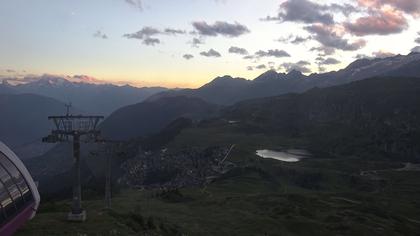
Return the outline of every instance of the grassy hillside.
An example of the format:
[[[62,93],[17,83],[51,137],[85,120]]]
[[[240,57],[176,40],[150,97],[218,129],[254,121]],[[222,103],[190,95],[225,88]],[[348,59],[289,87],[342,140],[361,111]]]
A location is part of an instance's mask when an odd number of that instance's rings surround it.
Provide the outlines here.
[[[309,159],[301,163],[285,164],[277,161],[256,159],[254,164],[238,168],[203,188],[189,188],[164,192],[157,190],[126,190],[118,194],[113,201],[113,211],[102,211],[103,201],[98,196],[85,201],[89,218],[86,223],[69,223],[64,220],[68,209],[67,202],[42,203],[40,214],[16,235],[196,235],[357,235],[416,235],[420,224],[420,192],[419,171],[395,171],[403,165],[384,162],[367,162],[356,157],[343,160],[327,159]],[[374,170],[381,169],[372,176],[360,176],[360,170]]]

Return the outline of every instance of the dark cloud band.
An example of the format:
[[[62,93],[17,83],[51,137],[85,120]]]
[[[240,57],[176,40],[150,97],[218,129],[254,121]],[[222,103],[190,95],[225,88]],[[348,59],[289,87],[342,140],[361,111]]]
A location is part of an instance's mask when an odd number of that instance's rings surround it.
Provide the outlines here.
[[[209,24],[203,21],[199,21],[197,22],[193,22],[192,24],[194,28],[199,35],[206,36],[213,36],[213,37],[221,35],[221,36],[232,37],[238,37],[242,35],[250,32],[250,30],[244,25],[240,24],[236,22],[232,24],[227,22],[218,21],[213,24]]]
[[[210,50],[206,52],[206,51],[201,52],[200,55],[207,57],[221,57],[222,55],[220,53],[213,49],[210,49]]]

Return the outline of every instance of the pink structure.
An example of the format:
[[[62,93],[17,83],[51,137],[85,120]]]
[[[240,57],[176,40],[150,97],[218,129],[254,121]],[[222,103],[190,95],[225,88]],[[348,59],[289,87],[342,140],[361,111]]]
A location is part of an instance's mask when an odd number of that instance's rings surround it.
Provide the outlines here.
[[[34,217],[40,201],[40,197],[36,185],[28,171],[21,161],[7,146],[0,142],[0,236],[12,236],[19,228],[23,226],[25,222]]]

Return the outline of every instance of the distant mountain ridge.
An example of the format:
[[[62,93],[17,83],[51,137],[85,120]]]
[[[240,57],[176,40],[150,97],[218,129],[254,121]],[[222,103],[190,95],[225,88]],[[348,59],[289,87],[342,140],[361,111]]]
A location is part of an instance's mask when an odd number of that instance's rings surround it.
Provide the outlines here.
[[[5,79],[0,84],[0,140],[6,143],[14,149],[22,159],[29,158],[40,155],[49,150],[52,146],[41,142],[41,138],[47,135],[50,131],[52,127],[51,121],[47,120],[48,116],[65,114],[65,103],[71,102],[72,106],[71,113],[76,114],[103,115],[107,115],[121,107],[141,102],[152,94],[166,90],[166,88],[137,88],[130,86],[118,86],[107,84],[100,84],[93,78],[82,76],[66,77],[46,75],[39,77],[27,77],[25,83],[12,83],[18,81]]]
[[[65,110],[64,103],[61,102],[52,98],[31,94],[0,94],[0,140],[14,148],[24,144],[38,141],[40,143],[42,137],[48,134],[52,125],[50,121],[46,117],[57,114],[61,114]]]
[[[387,58],[361,59],[355,61],[344,69],[336,71],[320,74],[312,74],[307,76],[298,71],[294,70],[287,73],[278,73],[273,70],[267,71],[253,80],[248,80],[241,78],[233,78],[229,76],[219,77],[215,79],[211,82],[197,89],[187,89],[175,91],[166,91],[150,96],[149,101],[163,97],[179,96],[180,95],[201,98],[208,102],[223,105],[231,105],[239,101],[256,98],[274,96],[289,93],[300,93],[316,87],[322,88],[327,87],[344,84],[377,76],[399,76],[420,77],[420,53],[411,53],[407,55],[399,55]]]
[[[168,90],[162,87],[147,87],[141,88],[133,87],[128,85],[120,86],[109,84],[99,84],[92,78],[87,78],[79,76],[69,78],[60,76],[44,75],[33,79],[26,83],[11,85],[6,78],[0,86],[0,93],[8,93],[21,94],[28,93],[40,95],[53,98],[66,103],[70,102],[76,107],[87,113],[103,115],[107,115],[121,107],[137,103],[142,101],[154,94],[160,92]]]

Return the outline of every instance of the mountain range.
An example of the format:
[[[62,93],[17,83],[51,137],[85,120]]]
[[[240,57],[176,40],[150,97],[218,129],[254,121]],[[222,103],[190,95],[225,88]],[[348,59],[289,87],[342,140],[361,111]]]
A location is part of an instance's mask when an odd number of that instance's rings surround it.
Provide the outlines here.
[[[362,59],[357,60],[344,69],[336,72],[330,72],[322,74],[312,74],[307,76],[295,70],[285,74],[271,70],[264,73],[253,80],[248,80],[241,78],[233,78],[229,76],[219,77],[207,84],[197,89],[170,90],[155,94],[142,103],[117,110],[102,125],[104,133],[114,138],[125,139],[149,135],[157,132],[170,122],[181,117],[191,118],[193,114],[200,118],[205,118],[206,109],[195,109],[199,107],[191,104],[197,104],[199,98],[203,107],[217,107],[213,104],[221,106],[229,106],[245,100],[259,98],[275,96],[292,93],[301,93],[316,88],[323,88],[346,84],[377,76],[410,77],[418,77],[420,73],[420,53],[412,53],[405,56],[400,55],[388,58]]]
[[[47,116],[54,114],[63,114],[65,110],[64,103],[70,101],[74,104],[73,112],[85,114],[102,114],[109,115],[101,126],[104,134],[115,139],[128,139],[151,135],[158,132],[172,121],[182,117],[189,118],[196,121],[212,117],[216,114],[221,106],[228,106],[249,99],[268,97],[291,93],[301,93],[316,88],[324,88],[353,82],[376,76],[411,77],[418,77],[420,73],[420,53],[412,53],[406,56],[400,55],[386,58],[366,59],[357,60],[344,69],[339,71],[320,74],[305,75],[297,71],[292,71],[287,74],[269,70],[253,80],[249,80],[227,76],[217,78],[205,85],[197,89],[168,90],[164,88],[137,88],[129,86],[121,86],[97,84],[89,81],[82,82],[69,80],[63,77],[46,75],[23,84],[13,85],[4,80],[0,86],[1,102],[0,111],[3,115],[0,119],[0,139],[15,148],[19,146],[26,153],[38,153],[32,146],[26,147],[27,143],[44,136],[48,133],[50,128]]]
[[[355,61],[342,70],[319,74],[312,74],[307,76],[298,71],[293,70],[288,73],[278,73],[272,70],[266,72],[253,80],[248,80],[241,78],[234,78],[230,76],[219,77],[207,84],[197,89],[170,90],[159,93],[150,97],[149,100],[153,100],[162,97],[181,96],[179,95],[187,96],[198,97],[208,102],[221,105],[230,105],[243,100],[262,97],[267,97],[290,93],[300,93],[316,87],[322,88],[332,86],[339,85],[377,76],[405,76],[418,77],[420,74],[420,53],[411,53],[407,55],[399,55],[387,58],[361,59]]]
[[[120,86],[109,84],[98,84],[94,83],[90,80],[80,82],[76,81],[72,81],[66,77],[50,75],[43,75],[26,83],[22,83],[13,85],[5,78],[0,86],[0,93],[15,94],[19,94],[30,93],[53,98],[66,103],[71,103],[82,112],[97,115],[108,115],[121,107],[137,103],[142,101],[154,94],[168,89],[161,87],[147,87],[141,88],[133,87],[128,85]]]

